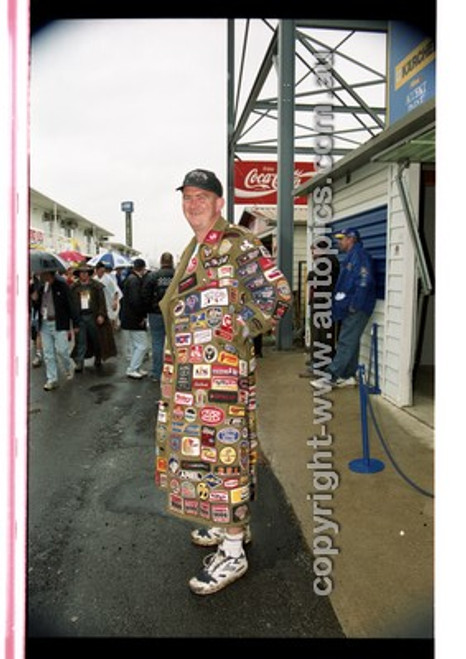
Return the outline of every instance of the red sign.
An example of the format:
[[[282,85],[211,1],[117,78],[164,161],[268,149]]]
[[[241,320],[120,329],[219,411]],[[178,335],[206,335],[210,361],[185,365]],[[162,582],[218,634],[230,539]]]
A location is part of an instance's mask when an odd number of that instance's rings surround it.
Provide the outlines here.
[[[44,243],[44,233],[42,230],[31,227],[29,229],[29,246],[32,248],[43,247]]]
[[[234,202],[238,204],[269,204],[273,205],[277,203],[278,176],[277,169],[277,162],[269,161],[236,161],[234,167]],[[314,163],[310,162],[295,163],[293,188],[300,186],[311,178],[315,171]],[[306,205],[307,197],[294,197],[294,204]]]

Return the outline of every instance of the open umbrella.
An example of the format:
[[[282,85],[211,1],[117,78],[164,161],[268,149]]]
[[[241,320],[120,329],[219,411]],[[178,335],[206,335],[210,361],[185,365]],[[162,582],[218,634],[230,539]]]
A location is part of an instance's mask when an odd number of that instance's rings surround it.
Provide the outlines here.
[[[120,267],[132,267],[132,262],[124,256],[118,252],[114,251],[110,251],[102,254],[99,254],[91,258],[87,263],[90,265],[95,266],[97,263],[102,262],[109,267],[113,269]]]
[[[55,253],[42,250],[35,250],[33,249],[29,251],[30,270],[34,274],[38,274],[45,271],[55,271],[61,273],[65,273],[69,265]]]
[[[64,250],[66,251],[58,252],[58,256],[69,263],[75,264],[80,263],[87,260],[87,256],[83,254],[76,250]]]

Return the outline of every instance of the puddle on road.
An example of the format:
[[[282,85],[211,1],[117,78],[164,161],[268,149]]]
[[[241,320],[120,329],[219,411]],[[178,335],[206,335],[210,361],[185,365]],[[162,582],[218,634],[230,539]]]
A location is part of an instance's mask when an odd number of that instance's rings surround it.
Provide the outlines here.
[[[96,395],[96,399],[94,401],[95,404],[101,404],[109,400],[114,389],[115,388],[113,384],[97,384],[99,385],[94,385],[88,388],[88,391]]]

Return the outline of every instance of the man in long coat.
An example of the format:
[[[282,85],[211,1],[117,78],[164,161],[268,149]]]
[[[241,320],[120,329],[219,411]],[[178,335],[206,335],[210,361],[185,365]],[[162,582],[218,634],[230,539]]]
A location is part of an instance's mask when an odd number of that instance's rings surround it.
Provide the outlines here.
[[[289,284],[260,240],[248,230],[227,222],[220,214],[224,205],[222,185],[213,172],[197,169],[188,173],[180,187],[184,214],[194,233],[179,262],[173,280],[160,304],[166,329],[166,341],[156,431],[156,484],[167,492],[168,512],[203,526],[190,534],[194,543],[203,546],[219,545],[199,574],[188,582],[192,591],[201,595],[216,592],[243,575],[248,567],[243,545],[250,539],[250,501],[254,498],[256,482],[256,464],[259,447],[256,426],[256,401],[254,337],[273,328],[290,306],[292,298]]]
[[[102,362],[111,357],[116,356],[117,352],[112,326],[108,317],[103,285],[91,277],[95,269],[84,262],[77,266],[73,274],[79,279],[71,285],[72,300],[79,318],[78,331],[74,348],[71,355],[76,363],[76,372],[83,372],[84,362],[87,358],[94,357],[95,368],[102,368]]]

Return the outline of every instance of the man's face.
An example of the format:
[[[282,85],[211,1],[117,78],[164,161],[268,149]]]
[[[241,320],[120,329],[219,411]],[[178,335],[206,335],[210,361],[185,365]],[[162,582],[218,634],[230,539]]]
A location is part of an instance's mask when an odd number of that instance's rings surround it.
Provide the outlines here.
[[[43,283],[49,283],[53,282],[54,278],[54,273],[52,272],[43,272],[40,274],[40,278]]]
[[[349,236],[342,236],[344,237],[338,239],[338,243],[339,247],[340,250],[346,252],[350,250],[354,244],[354,238],[353,238]]]
[[[79,274],[79,278],[82,283],[87,283],[89,280],[89,271],[80,271]]]
[[[191,227],[195,233],[202,233],[210,228],[220,215],[224,204],[224,199],[217,196],[215,193],[191,186],[185,186],[182,192],[182,200],[183,212]]]

